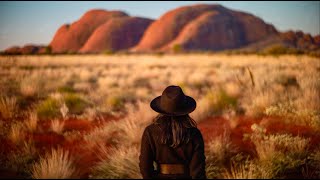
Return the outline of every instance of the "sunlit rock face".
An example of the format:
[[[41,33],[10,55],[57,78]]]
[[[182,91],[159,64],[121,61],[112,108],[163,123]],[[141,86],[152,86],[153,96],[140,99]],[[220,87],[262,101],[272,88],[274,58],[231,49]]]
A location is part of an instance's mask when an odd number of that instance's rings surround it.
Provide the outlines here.
[[[231,10],[219,5],[194,5],[192,6],[186,6],[175,9],[166,13],[158,20],[152,23],[148,28],[139,44],[133,48],[134,51],[167,50],[178,44],[185,50],[218,50],[236,48],[255,42],[262,40],[272,35],[279,34],[273,26],[266,23],[259,18],[250,14]]]

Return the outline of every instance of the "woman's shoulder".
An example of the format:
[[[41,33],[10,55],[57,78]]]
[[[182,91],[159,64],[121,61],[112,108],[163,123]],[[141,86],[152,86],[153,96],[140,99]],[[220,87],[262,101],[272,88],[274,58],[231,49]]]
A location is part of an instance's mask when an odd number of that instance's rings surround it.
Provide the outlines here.
[[[145,131],[149,131],[147,132],[151,131],[149,132],[154,132],[155,130],[159,128],[159,124],[153,122],[149,124],[145,127]]]
[[[202,136],[202,134],[200,130],[196,127],[194,127],[190,128],[190,129],[192,136]]]

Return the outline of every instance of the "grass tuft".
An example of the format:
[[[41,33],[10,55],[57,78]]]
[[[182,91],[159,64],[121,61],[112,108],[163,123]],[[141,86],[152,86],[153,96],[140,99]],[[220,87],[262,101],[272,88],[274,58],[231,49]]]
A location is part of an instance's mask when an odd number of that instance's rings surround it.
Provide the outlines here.
[[[60,179],[73,178],[77,178],[77,174],[76,169],[74,165],[73,160],[70,156],[68,151],[64,151],[61,149],[53,149],[51,152],[40,158],[39,162],[35,163],[32,167],[32,178],[37,179]]]

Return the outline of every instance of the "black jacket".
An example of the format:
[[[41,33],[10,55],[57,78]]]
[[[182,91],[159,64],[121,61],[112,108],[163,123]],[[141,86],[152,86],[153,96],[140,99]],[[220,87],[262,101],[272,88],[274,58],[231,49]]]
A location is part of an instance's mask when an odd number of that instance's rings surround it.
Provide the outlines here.
[[[140,162],[139,163],[140,171],[144,179],[155,178],[180,178],[173,175],[163,175],[159,174],[154,170],[153,163],[154,162],[162,164],[184,164],[189,167],[189,174],[180,177],[183,178],[189,177],[195,179],[206,179],[205,166],[204,141],[201,132],[196,128],[190,128],[191,134],[191,139],[187,144],[183,144],[176,148],[173,148],[165,144],[161,144],[160,137],[161,131],[160,124],[151,124],[145,128],[142,138],[141,147],[141,152],[139,158]]]

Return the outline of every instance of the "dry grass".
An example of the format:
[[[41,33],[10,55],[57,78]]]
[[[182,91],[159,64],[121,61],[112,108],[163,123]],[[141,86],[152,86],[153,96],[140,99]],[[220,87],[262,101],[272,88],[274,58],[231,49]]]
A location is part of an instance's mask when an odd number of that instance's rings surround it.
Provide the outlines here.
[[[302,154],[306,152],[309,144],[310,140],[302,137],[289,135],[290,134],[277,134],[265,135],[264,133],[266,132],[264,128],[255,124],[251,126],[251,127],[254,132],[251,136],[252,141],[255,145],[259,160],[263,161],[267,161],[272,159],[276,157],[278,153],[278,152],[283,153],[287,153]]]
[[[320,115],[316,110],[308,109],[298,109],[292,101],[291,101],[284,103],[280,103],[273,106],[271,106],[265,109],[265,114],[271,116],[276,116],[281,117],[285,120],[281,120],[284,122],[288,124],[294,124],[312,127],[316,130],[320,130]]]
[[[260,162],[260,161],[255,160],[251,160],[245,159],[247,160],[243,160],[243,162],[232,161],[231,164],[230,170],[224,169],[224,172],[222,172],[223,179],[269,179],[274,178],[273,169],[267,165]]]
[[[60,179],[73,178],[77,178],[77,174],[76,169],[74,166],[72,158],[70,156],[68,151],[64,151],[61,149],[53,149],[49,155],[49,153],[44,156],[46,157],[41,157],[39,161],[35,164],[33,165],[32,170],[32,178],[37,179]]]
[[[137,105],[126,105],[126,115],[122,120],[108,122],[96,128],[89,133],[84,136],[84,140],[88,141],[90,148],[102,142],[106,142],[107,141],[116,144],[127,145],[125,146],[139,145],[142,135],[144,129],[152,120],[156,115],[156,113],[149,109],[149,104],[145,102],[137,102]]]
[[[101,157],[101,161],[97,165],[93,167],[93,173],[90,177],[90,178],[107,179],[116,179],[120,178],[141,179],[142,177],[140,173],[139,164],[139,148],[136,146],[129,146],[131,147],[123,146],[118,146],[120,147],[115,147],[108,150],[106,150],[102,151]]]
[[[85,140],[89,143],[95,145],[100,143],[101,142],[107,141],[111,136],[112,133],[115,132],[116,127],[114,126],[115,124],[111,122],[110,122],[102,124],[98,127],[97,127],[91,131],[90,132],[90,133],[84,135],[83,138]]]
[[[310,126],[319,131],[320,120],[319,115],[320,85],[319,81],[320,71],[320,64],[318,59],[305,56],[258,56],[197,55],[190,54],[186,55],[166,55],[162,56],[146,55],[121,55],[105,56],[101,55],[65,56],[40,56],[0,57],[0,72],[6,75],[0,79],[0,88],[1,92],[0,107],[1,118],[12,119],[24,116],[28,111],[37,112],[38,118],[30,115],[24,125],[12,125],[7,137],[18,145],[23,138],[23,127],[32,132],[37,131],[37,124],[43,120],[51,120],[51,130],[62,134],[64,127],[64,122],[53,119],[71,117],[87,119],[94,123],[105,115],[111,115],[122,118],[118,121],[105,122],[86,134],[72,133],[64,133],[67,139],[83,138],[87,142],[85,148],[92,149],[100,144],[111,144],[112,148],[100,151],[104,155],[100,164],[96,166],[92,177],[108,178],[136,178],[140,177],[137,165],[138,149],[143,129],[156,114],[150,109],[149,104],[154,97],[161,95],[163,89],[169,85],[180,85],[185,93],[193,97],[197,102],[197,109],[190,115],[198,122],[204,120],[210,116],[221,115],[230,120],[230,127],[236,128],[238,122],[232,120],[240,114],[248,116],[280,116],[286,123]],[[248,161],[236,162],[229,171],[224,171],[225,167],[223,162],[232,157],[233,149],[228,134],[216,138],[206,145],[207,167],[208,177],[215,178],[283,178],[285,173],[293,170],[300,171],[308,150],[308,139],[286,135],[265,135],[264,128],[257,125],[253,127],[251,139],[256,146],[259,158]],[[58,173],[57,177],[73,177],[74,171],[71,161],[64,152],[60,151],[55,154],[49,154],[34,166],[39,175],[33,177],[50,177],[43,175]],[[63,169],[52,169],[53,159],[58,158]],[[71,94],[75,95],[80,98],[70,98],[68,103],[64,100]],[[305,170],[306,177],[314,177],[312,173]],[[17,111],[18,107],[27,104],[30,108],[23,107]]]
[[[123,55],[105,56],[101,55],[95,56],[91,55],[79,56],[42,56],[40,60],[30,56],[24,56],[23,61],[19,58],[15,58],[15,65],[7,57],[0,57],[3,62],[0,67],[9,77],[20,76],[29,78],[17,79],[22,89],[26,89],[24,94],[30,96],[54,94],[61,87],[69,87],[95,104],[96,108],[102,111],[122,111],[125,105],[134,101],[150,101],[154,96],[159,95],[165,87],[171,84],[181,85],[186,94],[193,96],[197,101],[199,106],[194,114],[195,119],[199,121],[222,110],[214,105],[219,97],[209,92],[221,89],[230,97],[237,99],[236,108],[244,108],[246,115],[261,116],[267,107],[292,99],[298,109],[307,109],[319,111],[319,85],[318,81],[319,73],[317,69],[320,65],[316,59],[311,57],[281,56],[276,58],[269,56],[254,56],[194,55],[168,55],[160,57],[150,55],[128,56]],[[21,67],[32,67],[31,71],[26,71]],[[290,79],[296,79],[296,83],[290,83]],[[10,71],[6,69],[7,65],[12,67]],[[43,88],[37,88],[39,84],[43,84]],[[45,82],[42,77],[46,77]]]
[[[41,87],[39,80],[40,80],[38,76],[30,77],[30,76],[25,78],[20,81],[20,90],[21,94],[27,97],[37,96],[40,91],[40,87]]]
[[[30,169],[32,165],[38,156],[38,152],[33,141],[32,140],[28,140],[19,145],[19,149],[8,154],[7,159],[7,161],[3,164],[3,168],[7,168],[19,173],[26,174],[30,175]]]
[[[17,101],[16,97],[12,97],[2,96],[0,98],[0,112],[3,118],[12,118],[16,115],[17,109]]]
[[[256,175],[256,168],[254,164],[250,162],[251,163],[243,164],[236,164],[234,163],[232,164],[230,172],[229,171],[225,171],[223,175],[223,178],[226,179],[254,179],[258,178]]]
[[[205,147],[206,163],[206,169],[207,177],[211,179],[222,178],[223,168],[225,163],[230,160],[230,159],[232,155],[230,155],[236,151],[236,147],[233,146],[230,141],[230,134],[228,134],[226,130],[225,130],[223,135],[221,135],[212,140],[207,143]]]
[[[257,117],[262,116],[265,111],[266,108],[272,106],[277,100],[276,94],[273,93],[275,92],[269,91],[265,92],[262,92],[258,94],[257,94],[251,99],[249,100],[253,103],[248,104],[248,106],[244,108],[248,109],[247,114],[251,116]]]
[[[126,111],[127,109],[127,113],[125,118],[118,122],[114,122],[114,127],[116,127],[116,131],[118,135],[115,138],[119,144],[126,144],[130,145],[135,144],[140,144],[140,142],[144,128],[145,127],[150,123],[152,122],[152,120],[156,115],[156,113],[152,111],[149,107],[149,103],[138,102],[137,107],[133,106],[134,105],[127,106]]]
[[[224,163],[224,161],[230,158],[232,153],[236,152],[237,149],[231,144],[230,140],[230,136],[225,130],[224,134],[217,137],[209,142],[208,143],[206,147],[207,154],[211,155],[215,158],[214,159],[221,163]]]
[[[9,137],[8,137],[13,143],[18,144],[22,143],[24,140],[25,136],[25,132],[23,130],[23,124],[19,122],[18,122],[14,124],[12,124],[9,134]]]
[[[36,131],[38,123],[38,118],[36,113],[30,112],[29,114],[29,118],[25,121],[24,121],[26,129],[30,132],[32,132]]]
[[[51,127],[52,131],[58,133],[56,134],[60,134],[62,133],[64,129],[65,122],[63,119],[63,121],[56,119],[55,119],[51,121]]]

